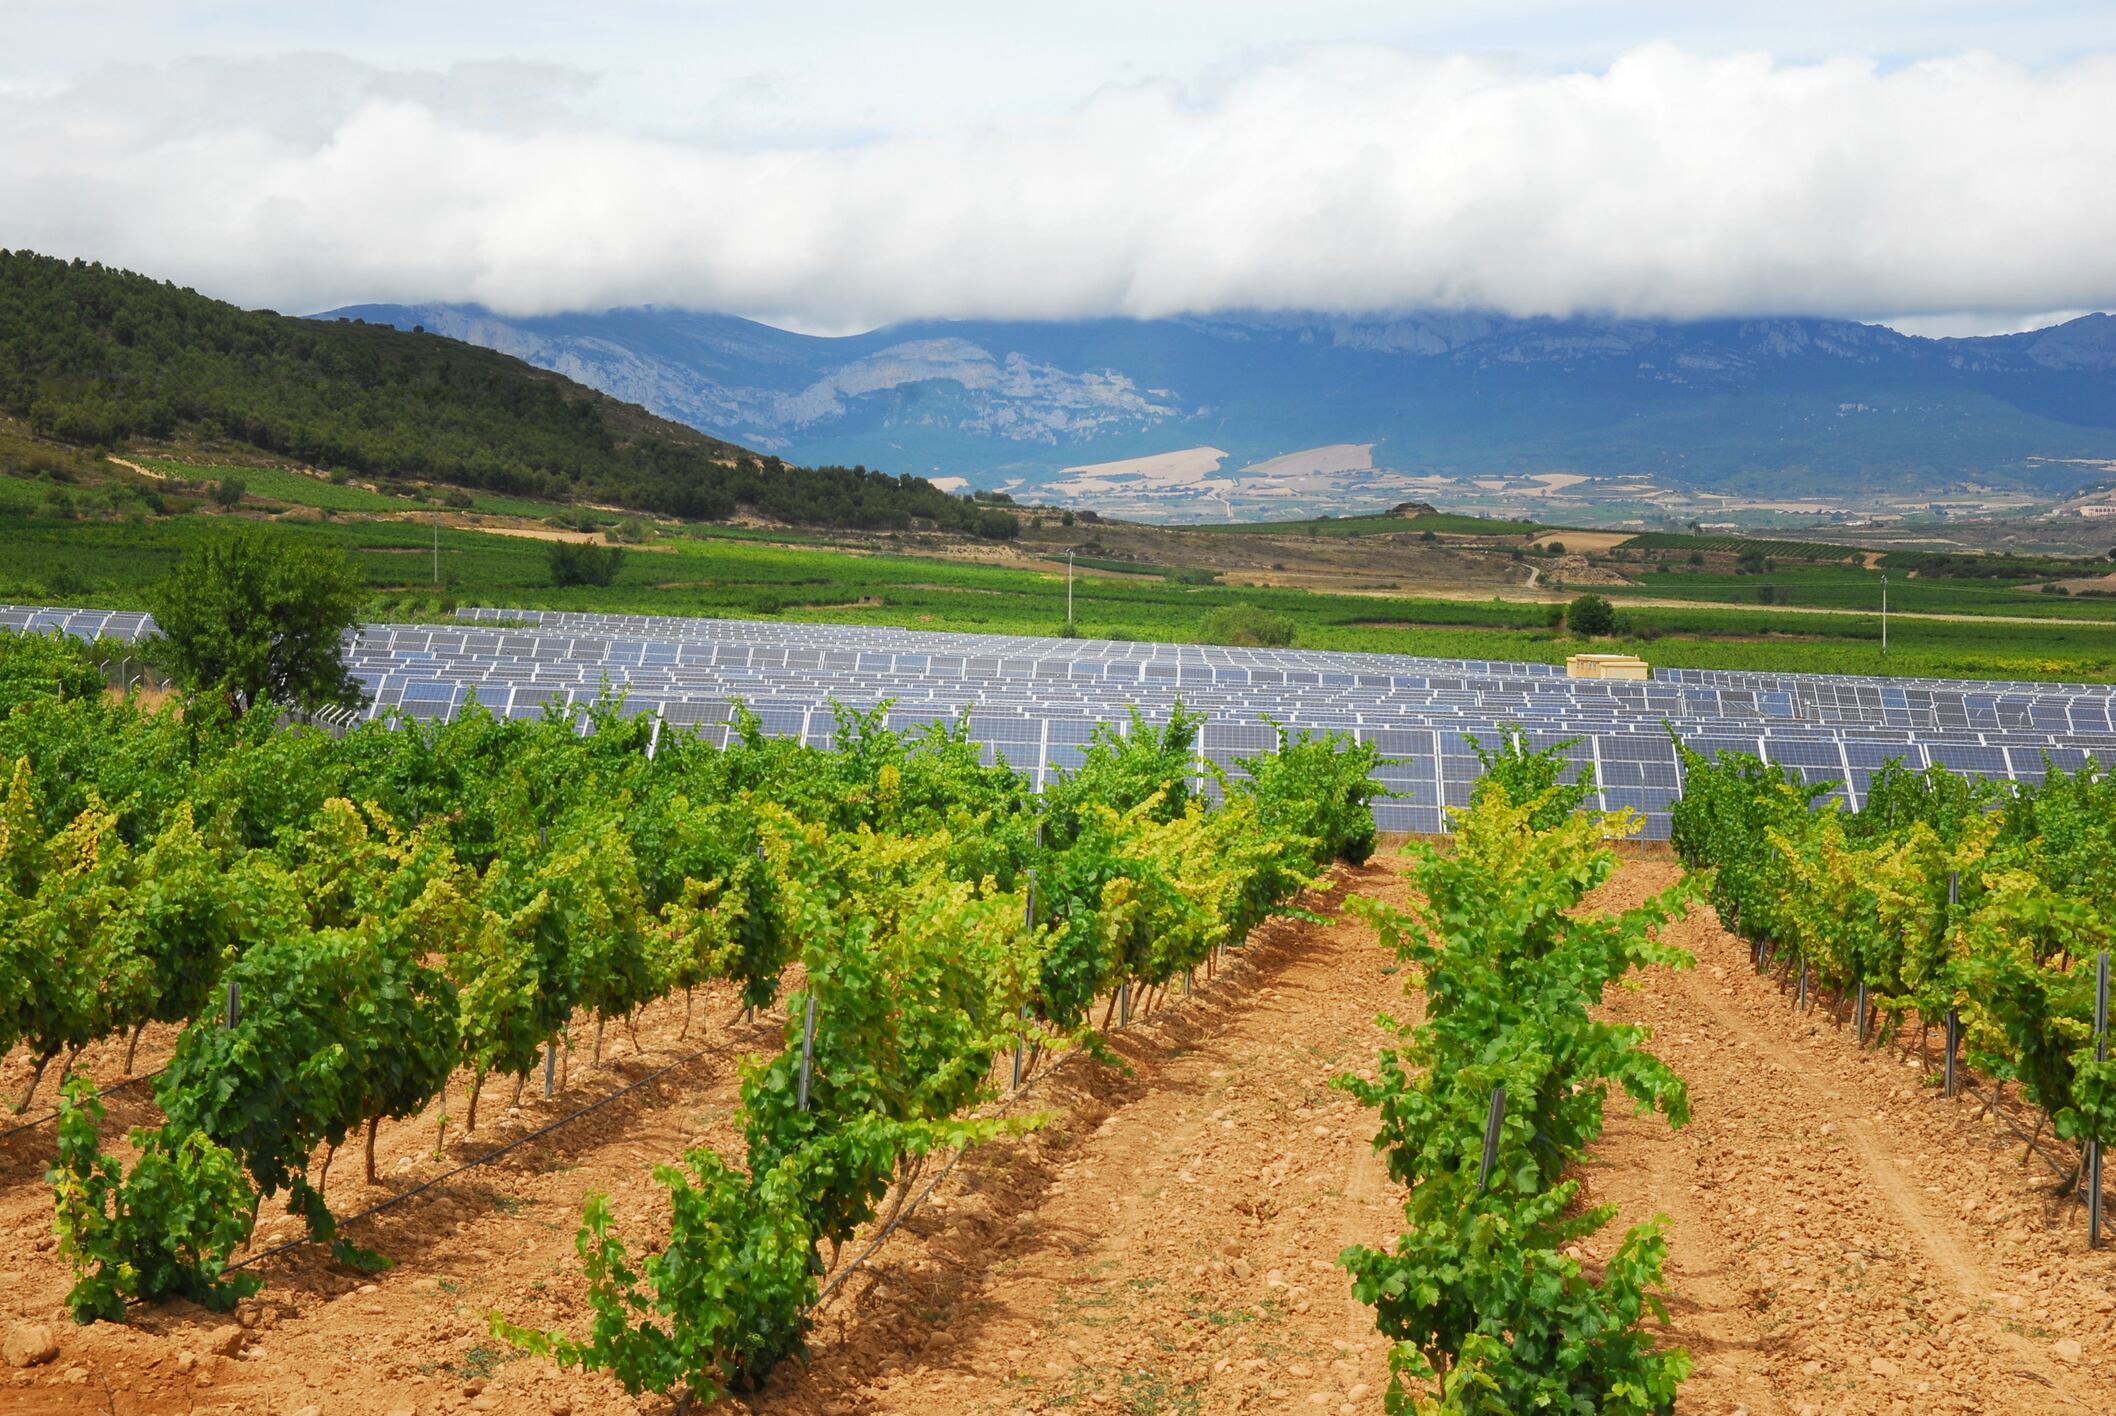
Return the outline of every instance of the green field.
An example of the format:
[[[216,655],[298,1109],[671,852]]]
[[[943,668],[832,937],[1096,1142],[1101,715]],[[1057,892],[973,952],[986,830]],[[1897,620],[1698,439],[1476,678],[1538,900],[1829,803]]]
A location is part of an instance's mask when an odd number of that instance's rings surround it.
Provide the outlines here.
[[[485,514],[540,519],[563,514],[569,521],[582,519],[607,525],[623,520],[633,514],[589,508],[571,507],[484,492],[472,493],[470,510]]]
[[[1141,576],[1165,576],[1169,574],[1167,568],[1148,563],[1082,556],[1074,556],[1071,564],[1078,570]],[[1053,550],[1050,554],[1062,557],[1063,552]]]
[[[45,486],[26,478],[11,476],[0,476],[0,513],[20,515],[29,513],[40,505],[45,494]]]
[[[1846,561],[1859,553],[1857,548],[1813,542],[1656,532],[1647,532],[1632,537],[1620,545],[1623,550],[1690,551],[1736,555],[1752,551],[1774,558],[1823,562]]]
[[[254,466],[202,465],[140,456],[136,460],[144,467],[194,483],[212,483],[228,477],[240,481],[248,496],[262,500],[334,511],[403,511],[423,505],[406,498],[381,494],[353,484],[337,484],[328,480],[278,468]]]
[[[1634,650],[1661,666],[2079,680],[2116,677],[2116,629],[2105,623],[2016,624],[1897,619],[1890,623],[1890,657],[1881,660],[1877,615],[1795,615],[1764,608],[1622,606],[1629,634],[1589,644],[1549,628],[1547,605],[1499,600],[1461,601],[1181,584],[1154,577],[1087,575],[1075,580],[1076,625],[1083,637],[1195,641],[1206,614],[1229,605],[1254,605],[1290,618],[1302,647],[1556,662],[1585,648]],[[440,534],[442,582],[433,581],[433,530],[420,522],[277,524],[272,533],[350,553],[375,588],[374,615],[387,618],[439,618],[461,604],[844,622],[997,633],[1058,634],[1064,629],[1065,573],[967,564],[930,558],[778,545],[718,534],[669,538],[627,554],[616,584],[604,589],[552,587],[546,548],[538,541],[444,528]],[[186,548],[232,529],[226,517],[182,517],[145,523],[59,522],[0,514],[0,600],[131,607]]]
[[[1846,609],[1879,613],[1881,590],[1879,573],[1849,566],[1783,566],[1755,576],[1704,572],[1638,575],[1635,586],[1596,587],[1616,602],[1638,597],[1719,602],[1725,604],[1766,603],[1797,608]],[[1888,606],[1892,612],[2014,616],[2116,623],[2116,599],[2041,594],[2021,587],[2021,581],[1930,579],[1893,573],[1888,588]]]

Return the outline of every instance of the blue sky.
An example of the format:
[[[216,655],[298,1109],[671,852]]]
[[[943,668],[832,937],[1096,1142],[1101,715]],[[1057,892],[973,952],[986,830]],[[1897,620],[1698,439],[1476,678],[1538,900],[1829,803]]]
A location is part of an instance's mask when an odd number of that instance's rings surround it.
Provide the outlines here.
[[[1772,4],[1343,3],[797,4],[60,4],[9,4],[0,62],[0,243],[114,260],[246,302],[301,309],[360,299],[477,299],[516,312],[642,301],[723,308],[805,327],[840,329],[909,316],[1151,314],[1246,305],[1371,309],[1478,304],[1527,313],[1586,310],[1658,315],[1809,312],[1890,318],[1924,332],[2005,327],[2116,302],[2116,196],[2116,4],[1780,3]]]

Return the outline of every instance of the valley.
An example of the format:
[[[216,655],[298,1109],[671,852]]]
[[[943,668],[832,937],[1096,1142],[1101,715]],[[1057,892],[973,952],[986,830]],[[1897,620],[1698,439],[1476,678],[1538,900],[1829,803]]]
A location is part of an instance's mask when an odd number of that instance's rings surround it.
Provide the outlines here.
[[[2077,680],[2116,673],[2116,599],[2104,550],[2053,559],[1851,548],[1816,541],[1591,530],[1436,512],[1219,526],[1163,526],[1054,507],[983,501],[1018,525],[1004,542],[933,528],[874,530],[791,525],[752,515],[714,524],[640,515],[610,504],[554,505],[450,486],[316,475],[234,452],[172,447],[106,462],[82,457],[65,464],[67,481],[0,475],[0,601],[128,606],[185,551],[241,524],[262,522],[300,543],[348,550],[369,581],[380,618],[444,618],[460,603],[848,622],[1045,635],[1064,631],[1069,552],[1076,631],[1084,637],[1209,640],[1217,612],[1262,613],[1304,647],[1555,661],[1589,647],[1639,652],[1656,665]],[[607,588],[554,585],[547,546],[561,540],[622,548],[623,563]],[[1603,594],[1621,611],[1617,634],[1589,644],[1554,619],[1580,593]],[[1889,654],[1880,656],[1879,580],[1890,575]],[[231,484],[241,495],[224,508],[213,493]]]

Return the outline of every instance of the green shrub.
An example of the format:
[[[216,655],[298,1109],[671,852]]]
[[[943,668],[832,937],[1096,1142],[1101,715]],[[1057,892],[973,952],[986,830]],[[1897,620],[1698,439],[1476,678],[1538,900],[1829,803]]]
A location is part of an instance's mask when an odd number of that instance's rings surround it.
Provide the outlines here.
[[[101,672],[74,638],[54,632],[28,634],[0,633],[0,719],[12,712],[17,705],[41,698],[76,700],[100,695],[104,685]]]
[[[1207,642],[1252,647],[1284,647],[1292,644],[1295,634],[1295,624],[1289,617],[1252,606],[1239,605],[1223,607],[1208,614],[1200,624],[1200,637]]]
[[[611,1209],[606,1195],[591,1194],[576,1242],[589,1282],[588,1301],[596,1316],[588,1341],[491,1320],[494,1335],[569,1367],[608,1370],[633,1395],[684,1386],[690,1397],[710,1402],[730,1391],[755,1389],[779,1361],[799,1349],[817,1286],[811,1270],[814,1237],[802,1214],[796,1167],[791,1163],[752,1182],[702,1146],[686,1153],[686,1170],[668,1164],[654,1168],[654,1180],[669,1191],[672,1213],[669,1237],[659,1251],[636,1260],[610,1231]],[[640,1321],[651,1313],[664,1321]]]
[[[551,543],[547,552],[554,585],[560,587],[583,586],[608,586],[614,582],[624,554],[621,547],[562,541]]]
[[[1617,627],[1615,611],[1611,603],[1604,597],[1590,593],[1577,596],[1565,610],[1565,623],[1572,633],[1581,637],[1595,637],[1614,633]]]

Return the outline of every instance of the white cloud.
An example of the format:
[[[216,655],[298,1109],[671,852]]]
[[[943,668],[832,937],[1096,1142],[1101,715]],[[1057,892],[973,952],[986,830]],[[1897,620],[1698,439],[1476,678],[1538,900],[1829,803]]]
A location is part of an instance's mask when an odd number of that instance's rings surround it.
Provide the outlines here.
[[[299,311],[359,300],[477,300],[513,314],[647,302],[742,312],[835,329],[914,316],[1052,317],[1270,307],[1366,311],[1431,306],[1683,316],[1769,312],[1992,318],[2116,302],[2116,54],[2035,70],[1975,54],[1887,69],[1854,59],[1787,65],[1757,54],[1707,58],[1657,44],[1628,52],[1604,70],[1552,74],[1371,46],[1319,49],[1221,79],[1203,99],[1166,81],[1108,88],[1061,116],[828,146],[734,148],[626,133],[580,117],[581,76],[546,65],[467,65],[434,74],[383,70],[340,59],[200,60],[0,94],[0,244],[105,259],[249,303]]]
[[[1913,337],[1936,338],[1974,337],[2014,334],[2048,328],[2096,312],[2088,309],[2067,309],[2027,313],[2011,312],[1946,312],[1890,317],[1877,321]]]

